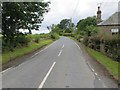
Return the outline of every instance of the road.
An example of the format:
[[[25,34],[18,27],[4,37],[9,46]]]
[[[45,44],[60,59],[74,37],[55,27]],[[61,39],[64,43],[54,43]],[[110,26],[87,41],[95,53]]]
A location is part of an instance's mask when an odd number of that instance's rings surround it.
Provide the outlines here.
[[[104,82],[99,78],[97,73],[95,71],[87,62],[84,55],[83,56],[82,51],[81,49],[76,42],[66,37],[61,37],[61,38],[42,50],[39,51],[34,54],[28,58],[27,58],[28,60],[22,63],[17,66],[10,68],[2,72],[2,84],[3,88],[104,88],[106,87]]]

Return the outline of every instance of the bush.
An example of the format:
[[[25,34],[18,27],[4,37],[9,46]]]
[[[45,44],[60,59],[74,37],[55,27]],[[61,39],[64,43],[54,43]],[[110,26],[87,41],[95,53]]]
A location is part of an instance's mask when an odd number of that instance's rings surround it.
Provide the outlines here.
[[[7,51],[13,51],[14,45],[14,43],[6,42],[6,39],[2,39],[2,52]]]
[[[32,41],[38,43],[39,43],[39,40],[42,39],[46,39],[50,38],[50,34],[28,34],[27,37],[31,38]]]
[[[18,36],[15,36],[14,40],[11,42],[5,38],[3,36],[2,41],[2,49],[3,53],[5,51],[14,51],[14,48],[17,47],[26,45],[27,46],[30,41],[30,37],[29,39],[26,35],[22,35],[22,34]]]
[[[51,36],[52,39],[57,40],[59,39],[59,35],[56,33],[52,33]]]
[[[74,33],[63,33],[62,36],[69,36],[74,37]]]
[[[86,47],[88,44],[88,39],[90,38],[86,35],[85,37],[84,35],[83,43]]]
[[[119,61],[120,59],[120,38],[116,37],[112,37],[108,39],[109,38],[105,38],[97,36],[90,36],[88,39],[87,35],[84,39],[84,42],[83,43],[87,46],[95,50],[100,51],[100,44],[102,43],[104,46],[105,54],[110,57],[117,61]]]
[[[120,38],[112,38],[114,39],[105,40],[105,50],[108,55],[118,61],[119,59],[120,61]]]
[[[31,41],[30,38],[25,35],[21,35],[23,36],[19,36],[15,38],[15,43],[17,43],[18,45],[18,43],[23,46],[24,45],[29,45],[27,44]]]

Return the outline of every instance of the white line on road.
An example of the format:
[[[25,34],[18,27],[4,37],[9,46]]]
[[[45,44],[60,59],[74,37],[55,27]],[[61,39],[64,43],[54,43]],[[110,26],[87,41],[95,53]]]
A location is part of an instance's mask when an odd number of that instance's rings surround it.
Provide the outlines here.
[[[59,57],[61,55],[62,51],[63,50],[61,50],[58,55]]]
[[[64,47],[64,43],[62,47],[63,49]]]
[[[96,76],[99,74],[95,73]]]
[[[92,69],[93,72],[96,70]]]
[[[44,84],[51,72],[56,63],[57,62],[53,62],[52,66],[51,67],[46,75],[38,88],[42,88]]]
[[[77,43],[75,43],[79,49],[80,49],[80,48]]]
[[[31,55],[31,58],[39,54],[41,52],[39,52],[35,53],[32,57]]]
[[[7,69],[1,72],[3,73],[13,68],[14,67],[11,67]]]
[[[32,58],[37,55],[41,52],[48,48],[57,42],[56,40],[55,42],[54,42],[47,47],[42,50],[41,50],[30,57],[31,58]],[[15,66],[11,67],[3,71],[0,72],[3,73],[13,68]],[[23,63],[22,62],[22,64],[23,64]]]

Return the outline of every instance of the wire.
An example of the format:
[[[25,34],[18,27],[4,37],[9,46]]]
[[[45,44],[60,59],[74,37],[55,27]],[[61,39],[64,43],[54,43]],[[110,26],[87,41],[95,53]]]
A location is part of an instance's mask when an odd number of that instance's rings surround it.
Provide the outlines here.
[[[79,2],[81,0],[78,0],[75,8],[71,17],[73,17],[77,8],[78,8]]]

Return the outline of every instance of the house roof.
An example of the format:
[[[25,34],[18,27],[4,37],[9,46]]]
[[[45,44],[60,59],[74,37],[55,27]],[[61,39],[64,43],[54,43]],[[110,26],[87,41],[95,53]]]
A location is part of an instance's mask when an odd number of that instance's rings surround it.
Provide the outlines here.
[[[120,25],[120,12],[117,12],[115,13],[110,17],[106,20],[98,24],[98,26],[103,26],[116,25]]]

